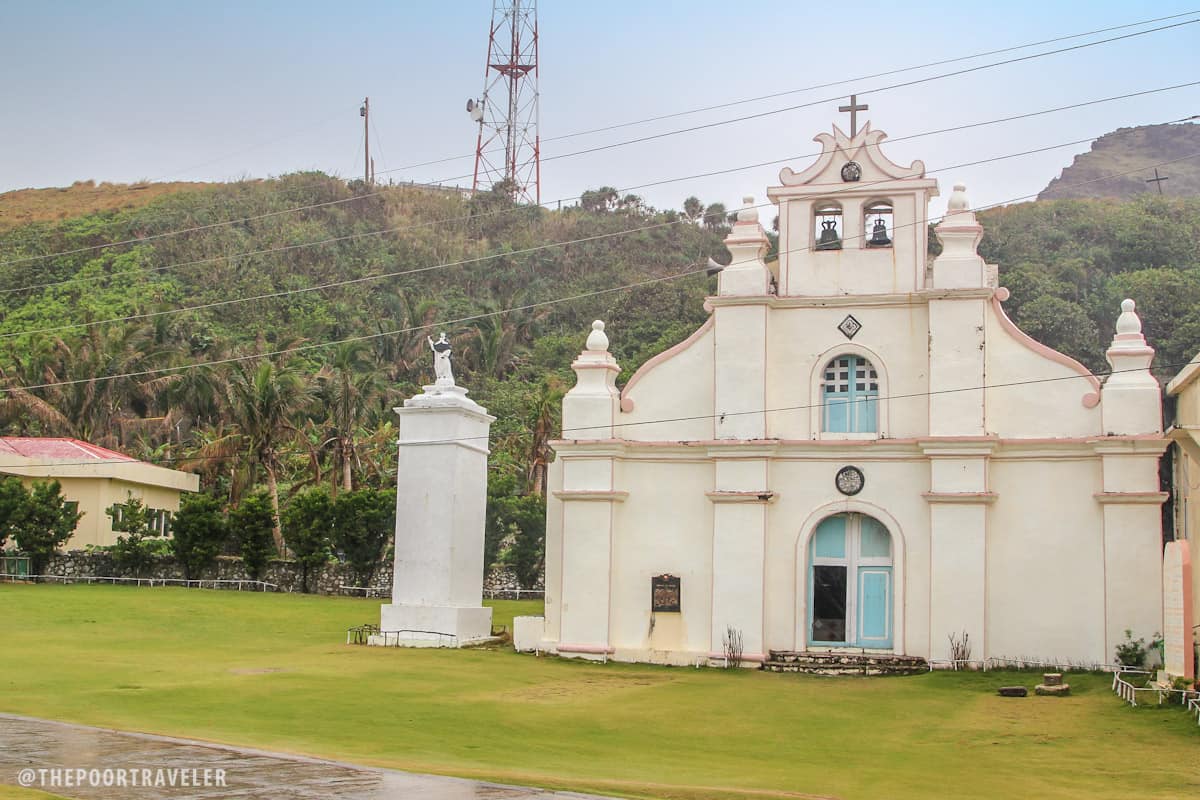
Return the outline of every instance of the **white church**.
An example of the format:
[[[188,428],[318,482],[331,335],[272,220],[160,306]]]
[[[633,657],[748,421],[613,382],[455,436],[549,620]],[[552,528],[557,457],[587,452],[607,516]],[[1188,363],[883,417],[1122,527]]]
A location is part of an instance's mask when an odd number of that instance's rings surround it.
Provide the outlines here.
[[[728,630],[740,633],[745,662],[764,662],[774,654],[853,653],[948,659],[951,637],[969,636],[971,659],[1022,657],[1109,664],[1126,628],[1147,639],[1162,626],[1162,537],[1158,464],[1163,449],[1161,391],[1148,369],[1153,358],[1131,301],[1125,301],[1107,357],[1115,373],[1103,382],[1076,361],[1029,338],[1005,315],[1003,277],[976,253],[983,233],[959,185],[936,232],[944,250],[928,257],[927,208],[939,189],[920,161],[897,165],[882,152],[883,131],[819,134],[822,154],[800,173],[786,167],[766,194],[779,209],[779,261],[765,263],[768,240],[749,198],[726,241],[733,260],[720,274],[717,295],[706,300],[709,319],[687,339],[644,364],[620,391],[606,333],[598,322],[573,366],[578,382],[563,400],[563,433],[549,477],[545,612],[538,648],[570,657],[684,664],[721,659]]]

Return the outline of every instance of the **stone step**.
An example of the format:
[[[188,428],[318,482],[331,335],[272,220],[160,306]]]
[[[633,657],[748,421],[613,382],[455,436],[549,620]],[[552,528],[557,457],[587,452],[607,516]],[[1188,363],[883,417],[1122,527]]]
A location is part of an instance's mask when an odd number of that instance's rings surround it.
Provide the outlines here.
[[[928,671],[928,665],[924,658],[883,653],[857,652],[798,651],[771,651],[762,668],[767,671],[830,675],[872,676],[921,674]]]

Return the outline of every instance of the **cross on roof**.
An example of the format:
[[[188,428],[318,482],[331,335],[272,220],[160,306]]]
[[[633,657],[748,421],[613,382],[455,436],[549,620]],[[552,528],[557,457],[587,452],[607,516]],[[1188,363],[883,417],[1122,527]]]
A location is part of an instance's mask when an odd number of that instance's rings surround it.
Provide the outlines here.
[[[849,112],[850,116],[850,133],[852,139],[857,133],[857,111],[866,111],[870,107],[866,104],[857,105],[857,96],[852,94],[850,97],[850,105],[839,106],[839,112]]]
[[[1170,176],[1164,176],[1160,177],[1156,167],[1154,170],[1155,177],[1152,179],[1146,179],[1146,182],[1151,183],[1155,183],[1158,189],[1159,194],[1163,195],[1162,181],[1168,180]]]

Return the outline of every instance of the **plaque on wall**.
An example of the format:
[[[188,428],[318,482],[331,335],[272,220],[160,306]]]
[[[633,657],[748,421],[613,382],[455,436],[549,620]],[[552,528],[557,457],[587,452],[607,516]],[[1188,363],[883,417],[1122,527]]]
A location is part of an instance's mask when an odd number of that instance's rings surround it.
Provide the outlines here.
[[[665,574],[652,577],[652,612],[680,612],[680,588],[681,584],[679,576]]]

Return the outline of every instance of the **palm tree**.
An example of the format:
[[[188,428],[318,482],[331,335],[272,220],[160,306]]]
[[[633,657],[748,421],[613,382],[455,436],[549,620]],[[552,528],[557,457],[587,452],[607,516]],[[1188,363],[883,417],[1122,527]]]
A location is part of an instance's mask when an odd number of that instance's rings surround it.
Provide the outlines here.
[[[277,477],[280,465],[279,444],[297,431],[294,421],[311,403],[312,393],[307,381],[297,370],[285,362],[277,364],[267,359],[255,365],[251,362],[239,362],[232,371],[228,385],[229,412],[242,448],[254,466],[261,465],[266,472],[274,522],[273,535],[277,549],[282,553],[284,546],[279,520],[279,494]]]
[[[547,470],[550,449],[549,442],[554,436],[558,435],[561,424],[561,407],[564,390],[561,380],[554,376],[549,376],[539,386],[536,393],[532,396],[527,423],[532,438],[531,442],[529,466],[527,476],[529,491],[536,495],[543,495],[547,488]]]
[[[9,359],[11,368],[0,371],[0,381],[9,389],[0,403],[8,417],[21,420],[20,427],[26,431],[31,421],[42,434],[69,436],[111,447],[123,446],[125,430],[162,425],[164,417],[153,417],[150,410],[161,405],[161,396],[174,377],[167,375],[151,377],[141,374],[164,363],[170,349],[155,344],[149,326],[108,327],[94,326],[79,339],[70,341],[60,338],[35,341],[32,346],[14,347]],[[43,384],[58,384],[34,388],[23,388]]]
[[[340,343],[333,351],[331,360],[317,375],[317,395],[323,402],[328,414],[328,425],[332,435],[328,441],[334,445],[334,464],[340,467],[342,489],[347,492],[353,491],[353,465],[357,462],[356,435],[362,427],[380,390],[379,371],[371,359],[371,348],[365,341]],[[336,495],[338,485],[335,479],[333,490]]]

